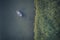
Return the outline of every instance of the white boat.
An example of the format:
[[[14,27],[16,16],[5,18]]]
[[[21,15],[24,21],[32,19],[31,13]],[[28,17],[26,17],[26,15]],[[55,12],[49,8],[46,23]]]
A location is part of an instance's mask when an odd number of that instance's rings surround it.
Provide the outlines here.
[[[22,13],[20,11],[16,11],[16,12],[18,16],[22,16]]]

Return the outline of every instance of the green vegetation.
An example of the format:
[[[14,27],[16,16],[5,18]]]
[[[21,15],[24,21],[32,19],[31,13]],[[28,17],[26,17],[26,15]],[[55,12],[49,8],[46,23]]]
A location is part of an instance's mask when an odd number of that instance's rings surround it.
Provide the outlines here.
[[[60,13],[59,15],[60,11],[60,4],[59,6],[60,2],[59,4],[60,1],[58,0],[34,0],[35,7],[36,9],[35,8],[36,13],[34,27],[34,40],[60,40],[59,38],[60,36],[59,32],[60,34],[60,25],[59,27],[60,21]]]

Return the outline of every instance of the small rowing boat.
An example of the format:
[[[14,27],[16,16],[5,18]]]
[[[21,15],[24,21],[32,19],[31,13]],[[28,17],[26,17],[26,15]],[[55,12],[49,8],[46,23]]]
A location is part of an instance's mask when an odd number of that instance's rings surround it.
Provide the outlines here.
[[[22,13],[20,11],[16,11],[16,12],[18,16],[22,16]]]

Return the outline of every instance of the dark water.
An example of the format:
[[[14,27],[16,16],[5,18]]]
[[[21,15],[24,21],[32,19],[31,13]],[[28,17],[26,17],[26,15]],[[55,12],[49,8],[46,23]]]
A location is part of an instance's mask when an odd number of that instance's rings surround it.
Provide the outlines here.
[[[2,4],[0,8],[1,8],[0,11],[1,9],[0,16],[0,36],[1,34],[0,39],[3,40],[33,40],[33,27],[34,13],[34,1],[32,0],[2,0],[1,2],[0,0],[1,3],[0,4]],[[16,14],[16,10],[21,10],[22,11],[24,16],[22,17],[21,17]]]

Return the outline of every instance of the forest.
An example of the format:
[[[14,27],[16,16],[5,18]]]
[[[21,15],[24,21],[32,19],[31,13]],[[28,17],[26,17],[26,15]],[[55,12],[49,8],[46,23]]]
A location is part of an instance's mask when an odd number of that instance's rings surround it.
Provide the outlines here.
[[[35,9],[36,17],[35,15],[34,28],[34,40],[60,40],[60,0],[34,0]]]

